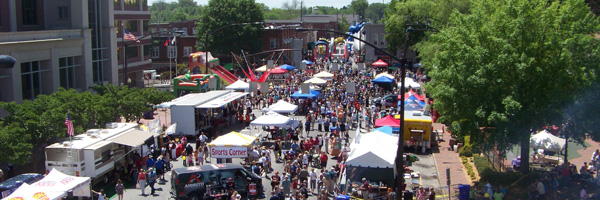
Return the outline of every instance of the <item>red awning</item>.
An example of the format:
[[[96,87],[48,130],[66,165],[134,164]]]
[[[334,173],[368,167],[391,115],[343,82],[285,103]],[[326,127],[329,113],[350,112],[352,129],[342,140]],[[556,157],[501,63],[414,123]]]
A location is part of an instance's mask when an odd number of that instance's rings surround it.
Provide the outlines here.
[[[279,67],[275,67],[277,68],[274,68],[270,70],[270,74],[283,74],[288,72],[288,70],[283,69]]]
[[[411,89],[409,92],[405,93],[404,99],[408,99],[409,97],[414,95],[418,100],[423,101],[424,101],[424,97],[420,95],[419,95]],[[401,98],[400,96],[397,98]]]
[[[379,60],[373,63],[372,62],[372,66],[377,67],[387,67],[388,65],[389,64],[383,61],[384,60],[379,59]]]
[[[390,126],[395,128],[399,128],[400,126],[400,120],[396,119],[392,116],[391,115],[387,115],[386,117],[380,119],[376,119],[375,123],[375,127]]]

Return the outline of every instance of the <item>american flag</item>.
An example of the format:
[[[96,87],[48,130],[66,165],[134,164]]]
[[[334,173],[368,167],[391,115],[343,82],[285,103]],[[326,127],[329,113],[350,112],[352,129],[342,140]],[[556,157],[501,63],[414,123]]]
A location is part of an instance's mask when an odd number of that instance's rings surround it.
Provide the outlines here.
[[[70,115],[70,113],[68,113],[66,118],[65,120],[65,124],[67,127],[67,132],[69,136],[73,136],[74,134],[74,129],[72,121]]]
[[[124,40],[133,41],[137,41],[135,42],[140,43],[140,41],[132,34],[127,30],[125,28],[124,33]]]

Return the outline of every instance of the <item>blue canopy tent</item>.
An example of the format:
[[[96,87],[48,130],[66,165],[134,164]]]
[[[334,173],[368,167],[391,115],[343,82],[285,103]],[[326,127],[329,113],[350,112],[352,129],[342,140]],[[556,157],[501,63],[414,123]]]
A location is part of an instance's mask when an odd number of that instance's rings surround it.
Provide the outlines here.
[[[380,76],[372,80],[372,82],[378,84],[378,85],[386,90],[391,91],[396,85],[394,79],[384,76]]]
[[[385,133],[389,135],[393,135],[393,127],[389,126],[385,126],[372,130],[375,131],[379,131]]]
[[[292,70],[296,69],[296,68],[290,65],[286,64],[279,66],[281,68],[287,70]]]
[[[412,95],[405,99],[405,111],[422,111],[425,105],[425,102],[419,100],[415,95]]]
[[[291,96],[292,98],[297,99],[310,99],[315,100],[319,98],[320,92],[315,90],[310,90],[310,93],[306,94],[302,94],[301,91],[297,91],[293,94]]]
[[[307,65],[311,65],[314,63],[312,61],[306,60],[302,60],[303,63]]]

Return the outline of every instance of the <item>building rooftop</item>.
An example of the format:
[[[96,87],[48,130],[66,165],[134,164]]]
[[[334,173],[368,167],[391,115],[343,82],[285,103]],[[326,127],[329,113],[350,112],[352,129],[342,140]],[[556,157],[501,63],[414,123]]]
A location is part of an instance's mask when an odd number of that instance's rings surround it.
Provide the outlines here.
[[[102,141],[129,131],[133,129],[138,127],[138,125],[134,123],[117,123],[117,128],[111,129],[91,129],[84,133],[72,137],[72,143],[73,143],[71,148],[76,149],[83,149]],[[66,142],[56,143],[48,146],[45,148],[69,148],[69,141],[64,141]],[[99,132],[93,134],[87,135],[88,132]]]

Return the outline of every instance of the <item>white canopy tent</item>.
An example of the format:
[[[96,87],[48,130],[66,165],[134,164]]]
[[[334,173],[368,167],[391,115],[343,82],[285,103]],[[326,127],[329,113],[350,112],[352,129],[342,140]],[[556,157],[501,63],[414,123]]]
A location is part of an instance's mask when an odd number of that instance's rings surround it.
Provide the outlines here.
[[[566,140],[553,135],[547,131],[543,130],[535,134],[530,137],[530,147],[533,148],[542,149],[555,152],[559,152],[564,148]]]
[[[359,141],[353,142],[351,145],[351,151],[346,165],[359,167],[385,168],[393,167],[395,161],[398,139],[399,138],[379,131],[372,132],[361,135]]]
[[[48,191],[40,189],[42,188],[35,187],[26,183],[23,183],[20,187],[7,197],[6,197],[1,200],[11,200],[15,199],[22,200],[37,200],[41,199],[56,200],[60,199],[66,196],[66,192]]]
[[[233,131],[229,133],[218,137],[208,145],[211,146],[232,146],[245,147],[249,147],[253,145],[256,140],[256,137],[242,134],[234,131]]]
[[[386,72],[385,72],[378,74],[374,77],[377,78],[381,76],[385,76],[391,79],[395,79],[396,78],[392,75]]]
[[[412,88],[417,89],[421,88],[421,85],[417,82],[412,79],[407,77],[406,79],[405,77],[405,88],[410,88],[408,87]],[[397,84],[400,85],[400,83]]]
[[[73,196],[84,197],[90,197],[90,184],[91,182],[89,177],[78,177],[65,174],[55,169],[51,169],[53,170],[41,180],[31,185],[36,188],[39,188],[44,191],[61,192],[66,194],[69,190],[73,190]]]
[[[283,100],[279,100],[278,102],[272,105],[266,109],[266,111],[270,111],[278,113],[291,113],[295,112],[298,108],[298,106]]]
[[[237,80],[237,81],[226,87],[226,90],[238,90],[249,91],[249,83],[247,83],[241,80]]]
[[[334,75],[325,71],[321,71],[323,72],[318,73],[312,76],[314,77],[323,78],[327,79],[335,77],[334,76]]]
[[[282,127],[288,125],[290,122],[290,118],[279,114],[275,112],[271,111],[269,111],[264,115],[260,116],[250,123],[250,125],[255,126],[277,126]]]
[[[327,81],[318,77],[314,77],[308,80],[304,81],[304,83],[311,83],[317,85],[326,84]]]

